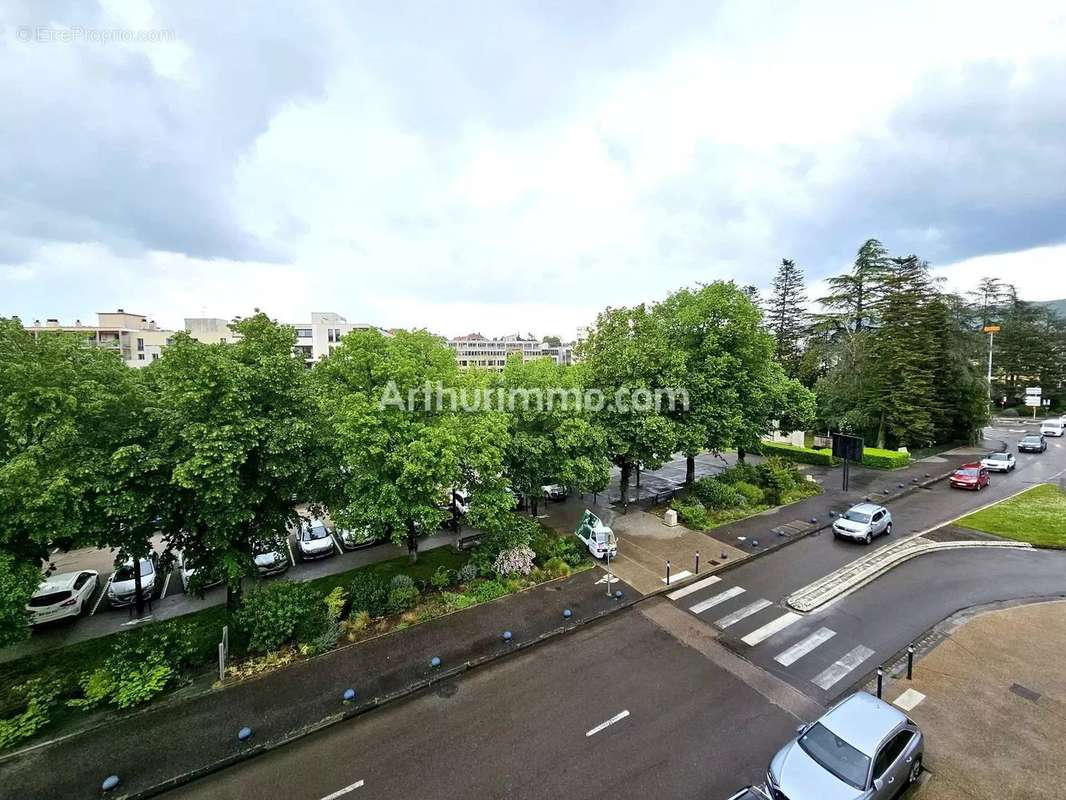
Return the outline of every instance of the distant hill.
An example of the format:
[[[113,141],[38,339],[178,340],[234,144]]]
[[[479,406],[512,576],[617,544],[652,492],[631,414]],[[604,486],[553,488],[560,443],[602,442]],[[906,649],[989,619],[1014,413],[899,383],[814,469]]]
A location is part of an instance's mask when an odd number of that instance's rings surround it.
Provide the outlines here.
[[[1057,300],[1037,302],[1036,305],[1044,306],[1050,308],[1062,317],[1066,317],[1066,298]]]

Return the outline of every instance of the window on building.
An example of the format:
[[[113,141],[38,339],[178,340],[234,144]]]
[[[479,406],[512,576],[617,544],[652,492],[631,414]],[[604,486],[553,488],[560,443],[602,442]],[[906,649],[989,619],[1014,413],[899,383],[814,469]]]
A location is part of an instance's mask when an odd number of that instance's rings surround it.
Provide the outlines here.
[[[145,354],[143,353],[139,353],[138,352],[137,357],[139,361],[144,361],[145,359]]]
[[[138,338],[137,341],[137,350],[139,351],[143,351],[144,349],[144,339],[142,338]]]
[[[298,338],[312,338],[312,330],[309,328],[296,328],[295,331]]]
[[[159,353],[152,353],[152,359],[153,361],[158,359],[159,357]]]

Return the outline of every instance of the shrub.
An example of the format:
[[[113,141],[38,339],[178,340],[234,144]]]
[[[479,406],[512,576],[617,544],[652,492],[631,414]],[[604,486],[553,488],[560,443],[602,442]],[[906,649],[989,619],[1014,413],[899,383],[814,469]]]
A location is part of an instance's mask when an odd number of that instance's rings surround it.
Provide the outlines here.
[[[745,504],[745,498],[728,483],[724,483],[713,477],[705,477],[696,481],[693,488],[693,492],[702,505],[710,509],[724,509],[738,507]]]
[[[475,604],[476,601],[471,597],[462,593],[444,592],[440,595],[443,608],[447,612],[464,609]]]
[[[340,638],[342,631],[341,617],[347,601],[347,595],[342,587],[335,587],[323,600],[326,610],[326,620],[320,632],[301,648],[305,655],[324,652],[334,647]]]
[[[762,505],[765,501],[765,496],[763,490],[758,486],[746,481],[741,480],[732,484],[733,489],[743,497],[749,506],[753,506]]]
[[[903,453],[895,451],[868,447],[864,449],[862,460],[863,466],[879,469],[893,469],[907,466],[910,462],[910,457],[908,453]]]
[[[553,559],[557,558],[562,560],[571,567],[576,567],[584,561],[585,557],[578,547],[577,540],[571,536],[559,536],[549,531],[542,529],[541,533],[533,539],[531,546],[534,551],[536,563],[543,566]]]
[[[262,652],[274,650],[285,644],[307,642],[319,635],[328,623],[328,613],[322,597],[312,586],[306,583],[291,581],[280,581],[263,585],[246,596],[237,615],[237,623],[249,636],[249,651]]]
[[[708,523],[706,509],[700,503],[685,503],[674,500],[671,507],[677,512],[681,520],[688,526],[695,529],[702,529],[706,527]]]
[[[478,574],[478,569],[474,564],[466,563],[458,571],[458,581],[465,584],[470,582],[477,578]]]
[[[346,620],[342,624],[342,629],[349,639],[356,639],[357,635],[369,627],[371,620],[370,614],[365,609],[354,613]]]
[[[19,714],[0,721],[0,751],[31,736],[47,724],[50,718],[50,712],[58,693],[58,687],[35,678],[17,687],[16,691],[25,701],[24,710]]]
[[[355,573],[349,588],[352,613],[365,612],[371,617],[381,617],[387,612],[388,585],[376,574],[366,569]]]
[[[567,576],[571,573],[571,567],[566,561],[559,557],[555,557],[545,563],[543,569],[549,578],[554,579]]]
[[[508,594],[508,590],[501,582],[494,580],[484,580],[471,587],[468,594],[476,603],[486,602]]]
[[[430,578],[430,583],[435,589],[442,590],[447,588],[455,582],[456,572],[440,565]]]
[[[795,462],[819,465],[832,466],[838,463],[829,450],[817,450],[810,448],[793,446],[788,444],[762,441],[752,450],[765,456],[775,455]]]
[[[413,578],[406,574],[400,574],[394,575],[389,584],[389,591],[400,588],[412,588],[415,586]]]
[[[780,504],[784,495],[790,490],[794,488],[800,479],[798,473],[793,466],[783,459],[775,457],[768,457],[758,467],[760,478],[760,484],[763,488],[766,501],[772,505]]]
[[[731,484],[735,484],[739,482],[746,482],[753,485],[758,484],[759,476],[757,466],[747,462],[738,462],[734,466],[719,473],[715,477],[721,482]]]
[[[413,584],[407,585],[402,584],[395,586],[388,591],[387,607],[389,614],[398,614],[412,609],[418,602],[420,598],[420,594],[417,588]],[[399,577],[408,577],[406,576],[396,576]]]
[[[499,576],[519,575],[528,575],[533,566],[534,552],[529,546],[522,546],[501,551],[497,556],[493,565],[494,572]]]

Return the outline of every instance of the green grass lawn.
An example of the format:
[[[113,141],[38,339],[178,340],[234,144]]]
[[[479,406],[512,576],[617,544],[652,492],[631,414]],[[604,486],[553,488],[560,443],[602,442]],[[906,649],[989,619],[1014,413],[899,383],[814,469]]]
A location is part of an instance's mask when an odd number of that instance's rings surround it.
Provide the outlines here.
[[[1066,493],[1054,485],[1044,484],[1032,488],[1018,495],[958,520],[960,526],[1039,546],[1055,546],[1066,547]]]

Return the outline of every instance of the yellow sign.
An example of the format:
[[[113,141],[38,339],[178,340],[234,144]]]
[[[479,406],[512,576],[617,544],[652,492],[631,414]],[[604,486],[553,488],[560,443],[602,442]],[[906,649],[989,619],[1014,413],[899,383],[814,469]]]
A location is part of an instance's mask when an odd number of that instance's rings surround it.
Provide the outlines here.
[[[1000,332],[1001,328],[999,325],[988,325],[983,327],[983,332],[987,333],[991,333]]]

